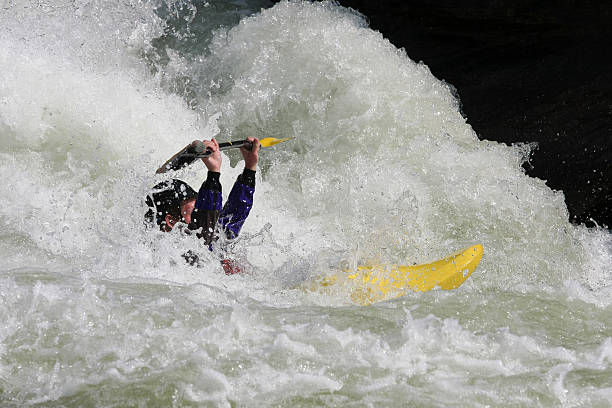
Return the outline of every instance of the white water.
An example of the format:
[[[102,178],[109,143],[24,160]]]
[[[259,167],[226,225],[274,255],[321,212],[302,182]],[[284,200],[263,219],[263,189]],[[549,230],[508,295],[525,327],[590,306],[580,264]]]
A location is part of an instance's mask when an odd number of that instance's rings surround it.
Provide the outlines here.
[[[478,139],[461,114],[449,87],[365,25],[360,16],[331,4],[282,3],[229,25],[231,19],[259,11],[259,3],[142,4],[137,2],[28,3],[12,1],[0,8],[0,251],[0,321],[0,400],[3,406],[231,406],[352,406],[609,406],[612,402],[611,234],[569,224],[563,194],[524,174],[520,166],[530,153],[527,146],[512,147]],[[193,268],[180,261],[185,248],[202,248],[194,238],[145,230],[143,197],[156,180],[152,173],[164,160],[194,138],[209,138],[220,131],[219,139],[293,135],[297,139],[262,154],[253,210],[233,251],[251,273],[227,278],[214,256],[201,249],[209,267]],[[325,295],[297,290],[295,284],[331,270],[342,261],[375,260],[408,263],[429,261],[478,241],[486,247],[482,265],[457,291],[416,294],[368,308],[351,306],[347,292]],[[241,168],[236,156],[225,156],[222,179],[226,194]],[[198,163],[179,175],[197,188],[206,174]]]

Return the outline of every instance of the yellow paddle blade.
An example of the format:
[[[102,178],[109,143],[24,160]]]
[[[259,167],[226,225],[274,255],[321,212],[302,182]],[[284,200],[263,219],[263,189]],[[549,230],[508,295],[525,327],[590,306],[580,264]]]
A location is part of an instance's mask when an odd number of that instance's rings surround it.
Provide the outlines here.
[[[271,137],[267,137],[265,138],[259,140],[259,141],[262,147],[270,147],[277,144],[294,139],[294,137],[283,138],[281,139]]]
[[[483,254],[483,247],[479,243],[431,263],[409,266],[387,265],[383,264],[370,266],[358,266],[356,270],[346,270],[340,273],[325,277],[318,281],[318,288],[327,290],[334,286],[342,285],[349,288],[351,300],[355,303],[361,305],[366,305],[403,296],[409,291],[420,292],[430,291],[434,289],[449,290],[457,288],[469,277],[479,264]],[[310,286],[311,290],[316,288]]]

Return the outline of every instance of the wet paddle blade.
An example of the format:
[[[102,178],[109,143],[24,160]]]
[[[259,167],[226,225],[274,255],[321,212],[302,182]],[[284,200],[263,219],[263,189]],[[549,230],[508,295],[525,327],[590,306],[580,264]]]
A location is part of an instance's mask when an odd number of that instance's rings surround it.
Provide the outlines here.
[[[267,137],[267,138],[260,139],[259,141],[262,147],[270,147],[277,144],[294,139],[294,137],[283,138],[281,139],[271,137]]]

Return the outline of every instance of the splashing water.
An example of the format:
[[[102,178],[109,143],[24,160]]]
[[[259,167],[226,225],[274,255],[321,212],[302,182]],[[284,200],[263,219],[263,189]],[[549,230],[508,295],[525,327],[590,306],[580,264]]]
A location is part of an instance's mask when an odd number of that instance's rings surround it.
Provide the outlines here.
[[[509,146],[479,139],[462,116],[454,90],[369,28],[361,15],[331,3],[281,2],[272,7],[266,2],[10,2],[0,10],[0,230],[0,319],[0,401],[2,406],[299,406],[356,405],[391,406],[607,406],[612,403],[612,320],[610,311],[612,243],[609,231],[570,225],[562,192],[549,190],[544,181],[528,177],[520,167],[530,154],[530,145]],[[262,153],[253,210],[233,251],[251,273],[227,277],[216,259],[192,237],[147,230],[142,223],[145,207],[142,198],[157,180],[154,170],[187,142],[216,135],[224,140],[249,136],[296,137],[295,141]],[[299,285],[333,269],[343,260],[368,260],[409,264],[429,261],[476,242],[484,244],[486,256],[472,277],[458,291],[417,294],[366,308],[351,305],[346,293],[326,295],[302,291]],[[242,167],[234,153],[225,156],[221,177],[225,195]],[[197,164],[177,174],[197,188],[205,178],[204,165]],[[205,267],[186,266],[181,257],[187,248],[200,248]]]

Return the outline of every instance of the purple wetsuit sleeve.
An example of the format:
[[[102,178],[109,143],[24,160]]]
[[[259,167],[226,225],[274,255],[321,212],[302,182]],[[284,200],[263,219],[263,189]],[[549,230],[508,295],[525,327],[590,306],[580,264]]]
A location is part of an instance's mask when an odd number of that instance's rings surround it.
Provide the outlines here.
[[[206,245],[210,244],[214,238],[217,223],[222,206],[222,189],[219,180],[220,173],[209,171],[206,180],[202,185],[198,193],[194,209],[192,213],[189,229],[197,230],[201,228],[201,232],[198,236],[204,239]]]
[[[255,189],[255,171],[245,169],[243,173],[239,176],[234,185],[220,215],[219,221],[229,240],[237,237],[241,229],[249,214],[253,204],[253,197]]]
[[[220,173],[209,171],[206,181],[202,185],[198,193],[198,196],[194,207],[199,211],[221,211],[222,207],[222,188],[219,181]]]

